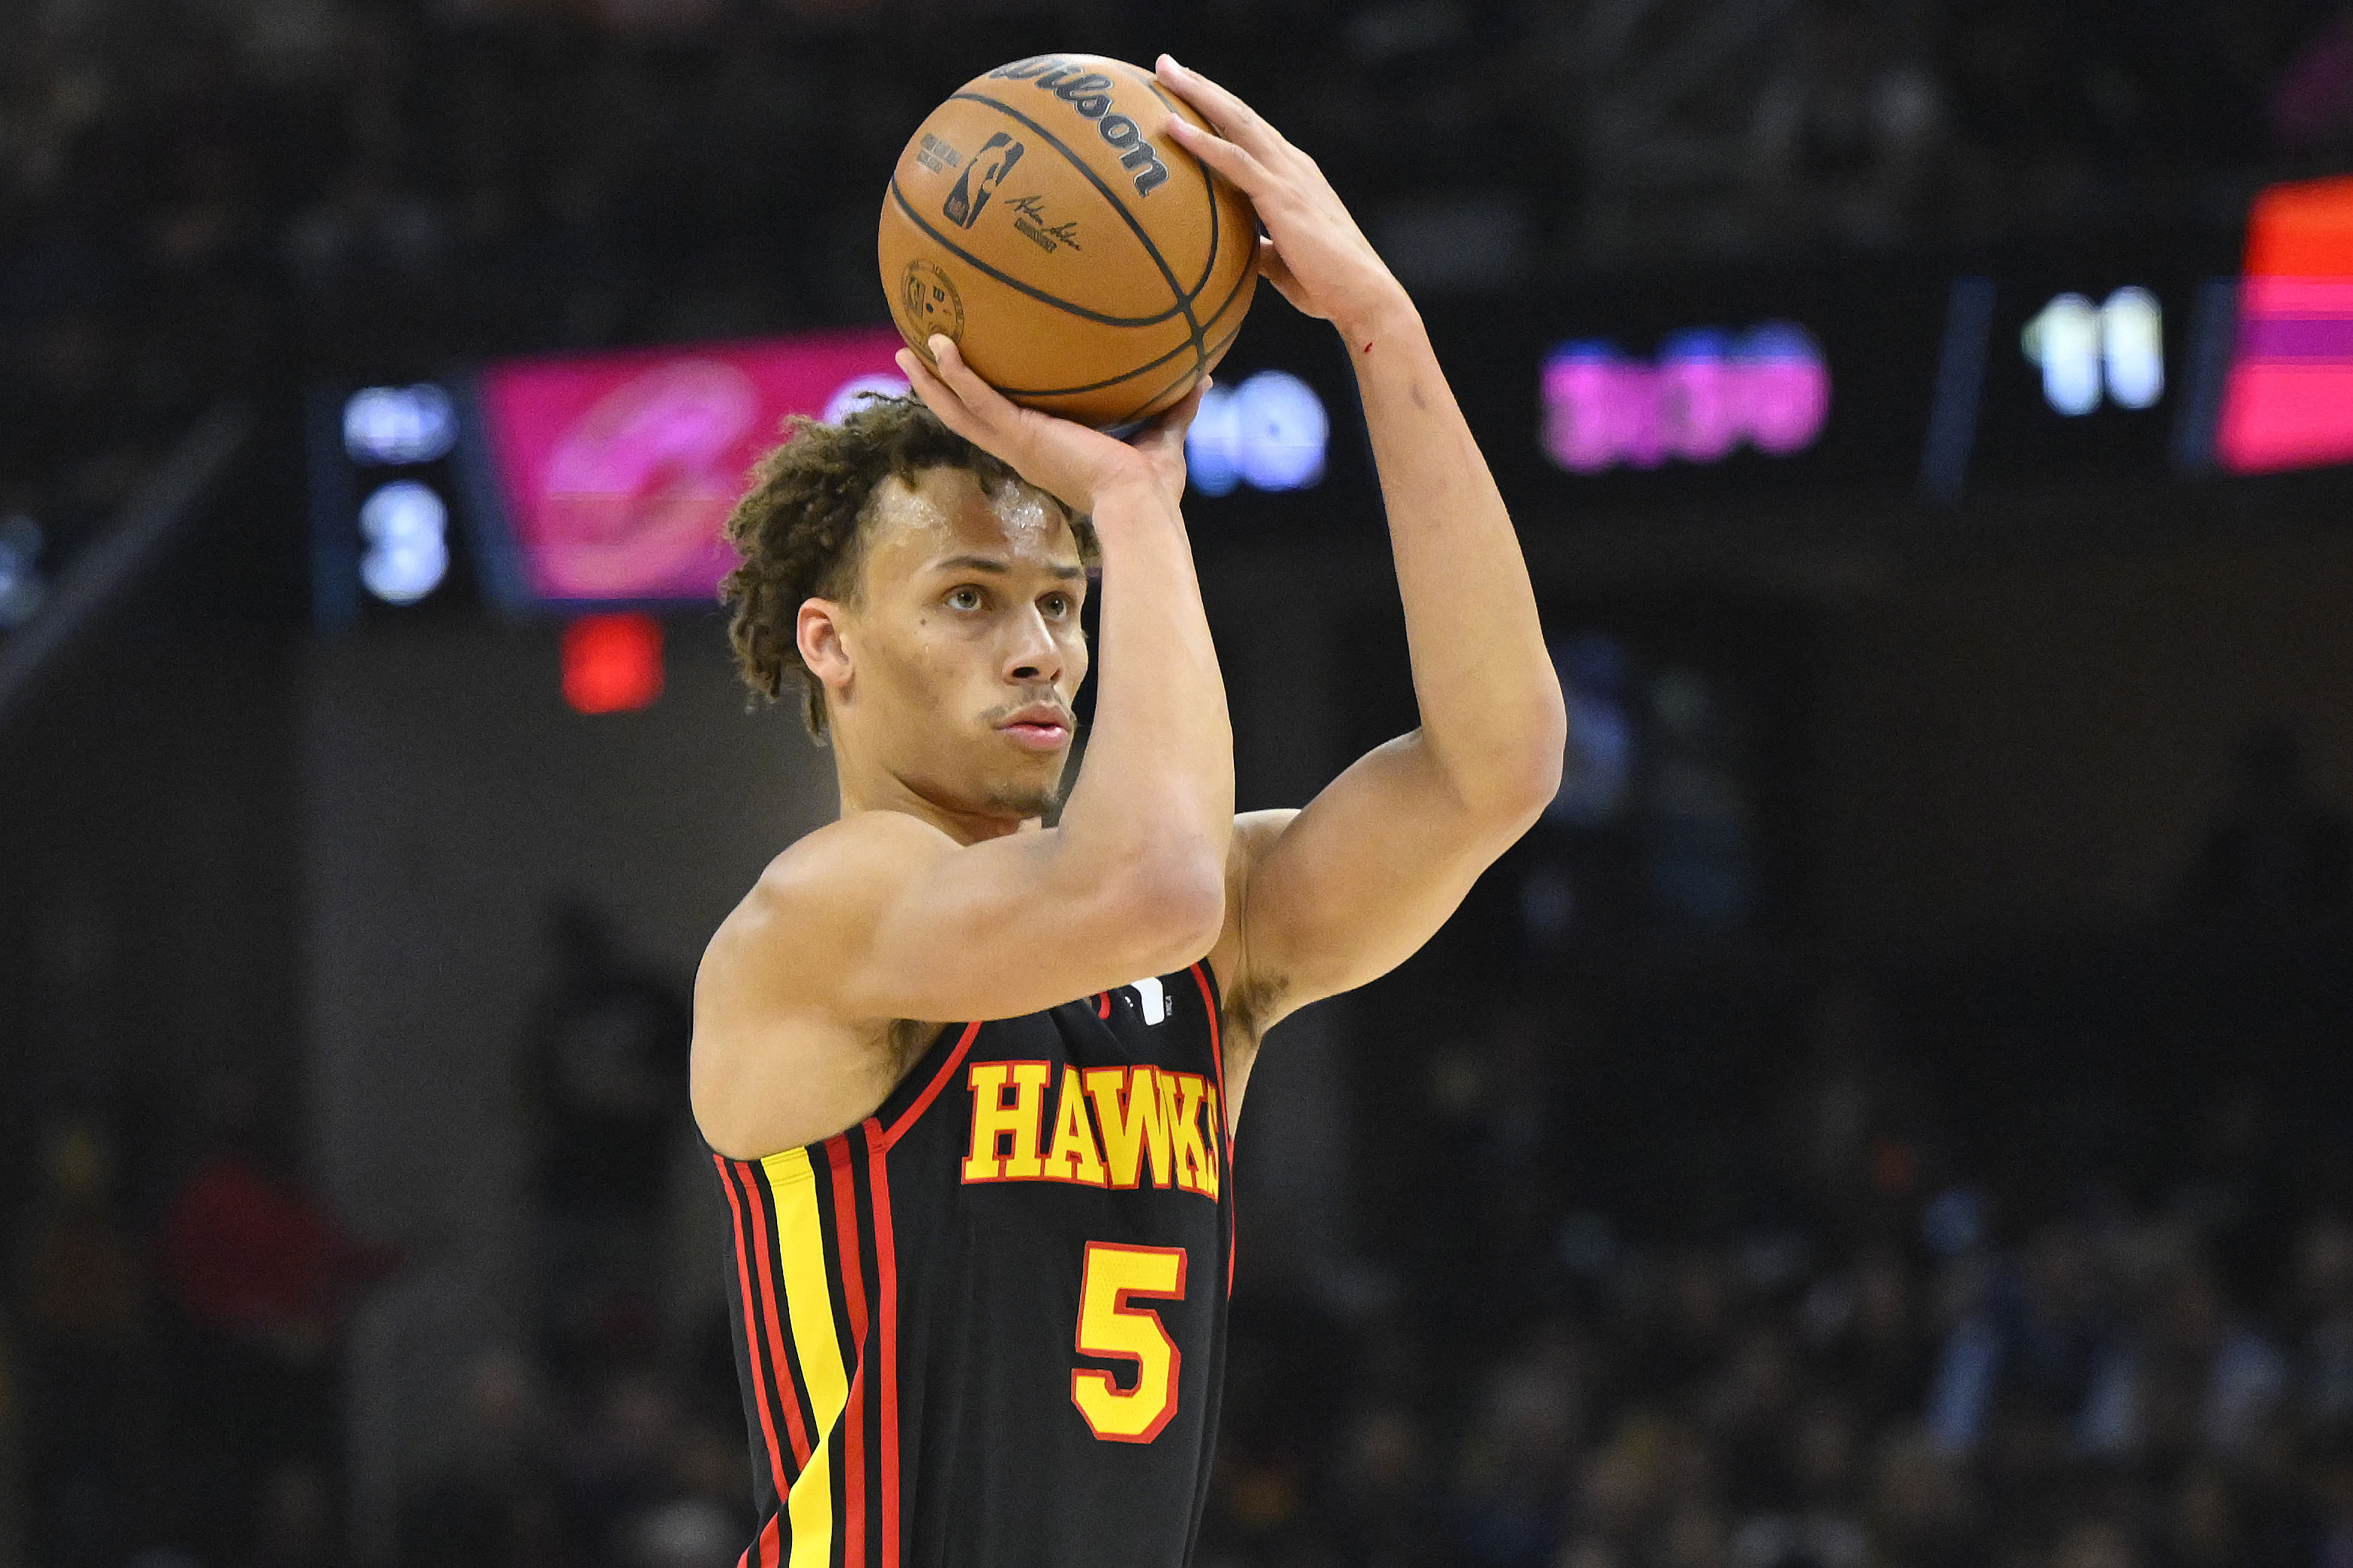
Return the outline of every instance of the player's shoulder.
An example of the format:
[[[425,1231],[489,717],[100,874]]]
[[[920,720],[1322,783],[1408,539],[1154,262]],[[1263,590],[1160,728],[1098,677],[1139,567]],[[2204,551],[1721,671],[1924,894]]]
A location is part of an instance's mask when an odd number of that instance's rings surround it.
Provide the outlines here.
[[[748,902],[789,905],[813,896],[832,899],[872,886],[876,877],[919,865],[956,849],[957,842],[939,827],[910,814],[892,810],[860,811],[818,827],[790,845],[769,862],[748,896]]]
[[[824,946],[828,934],[853,926],[890,898],[908,875],[956,847],[956,842],[938,827],[902,812],[866,810],[822,826],[793,843],[770,860],[755,882],[721,924],[705,955],[705,968],[727,966],[733,955],[746,950],[765,953],[777,951],[769,938],[780,931],[794,933],[793,948],[804,953]]]
[[[906,860],[923,860],[955,849],[956,841],[928,821],[902,811],[856,811],[797,837],[766,866],[752,888],[754,898],[790,898],[843,877],[857,877]]]

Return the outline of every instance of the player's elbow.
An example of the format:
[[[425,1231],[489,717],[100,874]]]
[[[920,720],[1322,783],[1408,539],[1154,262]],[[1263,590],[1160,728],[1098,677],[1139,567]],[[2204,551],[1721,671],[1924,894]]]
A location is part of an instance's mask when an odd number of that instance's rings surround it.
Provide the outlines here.
[[[1225,914],[1224,868],[1206,854],[1171,853],[1134,864],[1120,879],[1105,915],[1107,929],[1117,932],[1123,954],[1139,973],[1161,973],[1186,967],[1210,951],[1222,929]]]
[[[1456,779],[1456,791],[1464,810],[1499,833],[1514,838],[1528,829],[1556,798],[1563,780],[1567,748],[1566,717],[1556,688],[1535,700],[1501,743],[1480,748],[1470,768]]]
[[[1542,704],[1531,718],[1520,744],[1514,748],[1506,766],[1504,791],[1505,814],[1518,824],[1518,831],[1525,831],[1556,800],[1564,780],[1567,739],[1566,712],[1556,689],[1548,704]]]

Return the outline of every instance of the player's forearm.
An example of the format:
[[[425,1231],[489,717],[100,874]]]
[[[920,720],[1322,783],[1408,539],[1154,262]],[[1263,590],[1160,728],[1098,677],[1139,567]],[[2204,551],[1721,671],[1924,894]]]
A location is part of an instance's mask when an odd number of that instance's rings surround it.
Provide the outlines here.
[[[1560,687],[1545,642],[1525,563],[1509,514],[1410,303],[1400,295],[1371,319],[1345,331],[1381,481],[1405,616],[1423,741],[1457,798],[1472,807],[1513,816],[1540,808],[1556,788],[1565,749],[1565,715]]]
[[[1103,560],[1095,714],[1083,764],[1060,824],[1064,843],[1103,874],[1139,879],[1155,908],[1166,897],[1190,910],[1205,900],[1221,904],[1225,861],[1233,817],[1232,742],[1225,694],[1183,523],[1173,504],[1155,491],[1138,489],[1098,497],[1094,518]]]

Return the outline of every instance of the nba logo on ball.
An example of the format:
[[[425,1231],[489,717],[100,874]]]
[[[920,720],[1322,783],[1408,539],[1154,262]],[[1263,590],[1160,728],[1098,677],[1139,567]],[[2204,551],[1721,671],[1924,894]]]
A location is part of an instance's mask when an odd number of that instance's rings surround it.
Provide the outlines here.
[[[1101,57],[1051,54],[1018,61],[972,79],[915,128],[885,193],[877,254],[896,324],[910,347],[928,360],[932,335],[945,332],[973,371],[1017,403],[1102,427],[1117,427],[1152,417],[1182,401],[1229,349],[1256,292],[1258,223],[1246,197],[1166,135],[1170,116],[1201,119],[1138,67]]]
[[[997,185],[1023,155],[1025,146],[1002,132],[991,136],[976,158],[967,164],[943,206],[944,216],[963,229],[973,227]],[[1001,155],[985,164],[981,162],[1001,148]],[[981,176],[976,187],[973,176],[977,170]]]

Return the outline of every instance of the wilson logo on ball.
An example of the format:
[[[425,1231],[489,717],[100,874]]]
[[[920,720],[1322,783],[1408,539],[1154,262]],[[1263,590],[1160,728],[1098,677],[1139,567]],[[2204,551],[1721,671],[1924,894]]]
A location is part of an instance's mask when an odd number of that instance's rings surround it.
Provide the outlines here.
[[[1003,132],[992,134],[965,168],[943,205],[943,215],[961,227],[970,228],[978,219],[995,190],[1023,155],[1025,146]],[[1001,148],[1002,154],[992,161],[988,154]]]
[[[1169,176],[1152,144],[1143,139],[1139,127],[1129,116],[1112,112],[1111,78],[1100,72],[1085,71],[1055,56],[1041,56],[1007,65],[988,73],[990,78],[1027,81],[1053,94],[1094,124],[1100,137],[1120,153],[1120,165],[1131,173],[1137,195],[1147,195]]]

